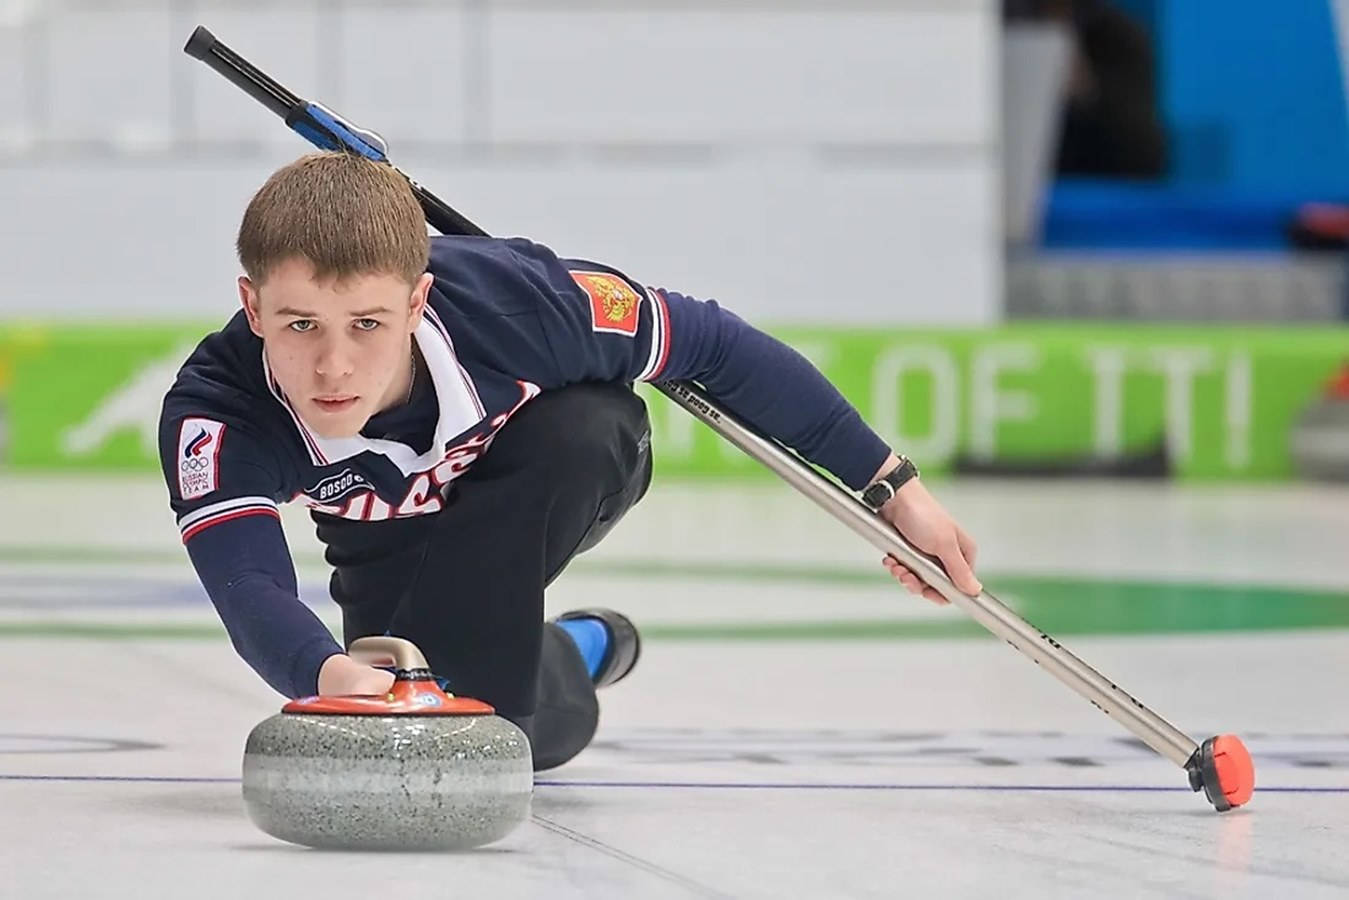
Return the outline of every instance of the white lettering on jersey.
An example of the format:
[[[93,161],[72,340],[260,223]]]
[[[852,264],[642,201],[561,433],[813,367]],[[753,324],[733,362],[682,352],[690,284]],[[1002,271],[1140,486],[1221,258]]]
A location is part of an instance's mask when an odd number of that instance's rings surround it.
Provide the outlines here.
[[[358,521],[382,521],[387,519],[435,513],[443,508],[445,486],[468,470],[473,462],[486,452],[498,431],[527,402],[541,393],[541,389],[532,383],[520,382],[522,396],[515,406],[491,419],[489,429],[448,448],[441,462],[431,469],[417,474],[410,484],[402,502],[395,509],[367,488],[353,495],[342,504],[322,503],[306,493],[298,493],[295,498],[315,512]],[[343,474],[320,483],[325,484],[332,480],[338,487],[339,492],[356,489]]]
[[[343,518],[358,520],[366,520],[368,515],[370,502],[374,495],[369,490],[352,498],[346,505],[341,514]]]
[[[323,479],[313,487],[306,489],[303,493],[324,504],[329,505],[358,491],[368,490],[367,481],[364,476],[348,467],[341,472]]]
[[[372,495],[372,500],[370,508],[366,511],[366,521],[379,521],[388,519],[392,517],[392,511],[390,505],[377,496]]]
[[[406,497],[395,513],[399,517],[427,514],[438,512],[443,506],[442,500],[438,492],[433,489],[430,476],[426,473],[421,473],[415,479]]]
[[[188,417],[181,422],[176,460],[178,471],[179,494],[182,500],[191,500],[206,496],[218,488],[219,455],[225,427],[224,423],[206,418]]]
[[[443,461],[431,470],[431,478],[437,487],[442,487],[465,472],[475,460],[485,453],[495,435],[494,431],[473,437],[449,449]]]

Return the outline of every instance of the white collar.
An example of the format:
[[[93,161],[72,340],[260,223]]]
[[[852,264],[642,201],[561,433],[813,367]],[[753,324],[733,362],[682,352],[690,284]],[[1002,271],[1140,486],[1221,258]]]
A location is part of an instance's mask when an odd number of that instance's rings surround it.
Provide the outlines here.
[[[331,465],[369,451],[384,455],[406,475],[428,470],[442,461],[445,447],[450,440],[484,419],[486,413],[473,381],[457,358],[448,332],[433,310],[428,306],[414,336],[434,386],[439,409],[434,438],[428,451],[419,455],[408,445],[395,441],[369,438],[359,435],[343,438],[324,438],[308,428],[272,376],[264,347],[262,358],[265,379],[273,396],[289,413],[306,446],[314,466]]]

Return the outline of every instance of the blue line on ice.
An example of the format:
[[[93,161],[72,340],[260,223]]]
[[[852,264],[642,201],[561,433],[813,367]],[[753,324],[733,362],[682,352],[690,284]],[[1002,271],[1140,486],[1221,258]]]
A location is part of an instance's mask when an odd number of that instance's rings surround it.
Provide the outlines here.
[[[887,791],[980,791],[1025,792],[1156,792],[1190,791],[1182,786],[1138,785],[1076,785],[1054,784],[998,785],[974,784],[860,783],[717,782],[615,781],[570,781],[543,780],[534,782],[536,787],[661,789],[744,790],[864,790]],[[242,779],[235,777],[59,775],[0,774],[0,781],[95,782],[121,783],[205,783],[238,784]],[[1293,793],[1330,794],[1349,793],[1349,785],[1340,786],[1264,786],[1257,788],[1257,793]]]

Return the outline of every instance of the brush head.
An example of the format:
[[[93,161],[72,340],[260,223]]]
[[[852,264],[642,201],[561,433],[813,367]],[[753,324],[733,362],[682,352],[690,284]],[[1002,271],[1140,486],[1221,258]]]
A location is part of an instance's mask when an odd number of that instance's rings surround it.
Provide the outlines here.
[[[1244,805],[1251,799],[1255,785],[1254,767],[1250,752],[1236,735],[1225,734],[1209,738],[1199,747],[1186,765],[1192,790],[1202,791],[1218,812],[1223,812]]]

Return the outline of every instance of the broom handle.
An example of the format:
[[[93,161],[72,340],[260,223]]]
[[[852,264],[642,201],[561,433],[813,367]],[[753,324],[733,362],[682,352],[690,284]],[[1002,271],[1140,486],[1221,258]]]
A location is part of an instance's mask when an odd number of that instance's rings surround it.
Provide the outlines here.
[[[867,506],[778,443],[737,418],[696,386],[685,382],[668,382],[655,385],[662,393],[748,455],[769,468],[798,491],[886,554],[891,555],[994,635],[1001,638],[1122,725],[1159,754],[1184,768],[1198,748],[1198,744],[1073,654],[1052,637],[1031,625],[985,590],[974,598],[958,590],[938,561],[918,549]]]

